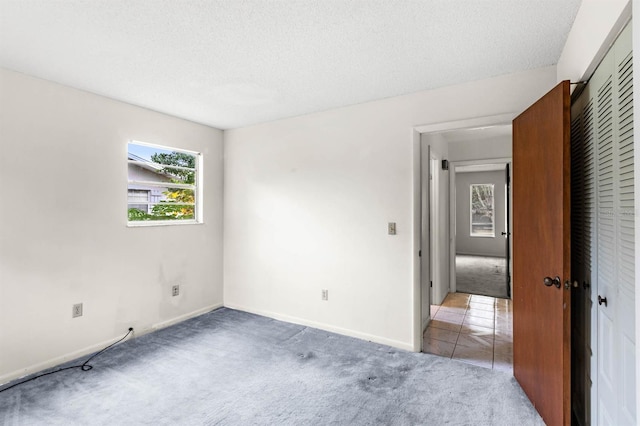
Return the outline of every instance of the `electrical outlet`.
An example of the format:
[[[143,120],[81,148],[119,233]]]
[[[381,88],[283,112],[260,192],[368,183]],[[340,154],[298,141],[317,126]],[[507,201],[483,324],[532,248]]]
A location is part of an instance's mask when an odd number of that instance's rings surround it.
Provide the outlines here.
[[[322,300],[324,301],[328,301],[328,290],[326,289],[322,289]]]
[[[176,285],[172,286],[172,295],[173,297],[178,296],[180,291],[179,289],[179,285]]]
[[[72,318],[79,317],[83,315],[83,304],[81,303],[77,304],[74,304],[72,308]]]

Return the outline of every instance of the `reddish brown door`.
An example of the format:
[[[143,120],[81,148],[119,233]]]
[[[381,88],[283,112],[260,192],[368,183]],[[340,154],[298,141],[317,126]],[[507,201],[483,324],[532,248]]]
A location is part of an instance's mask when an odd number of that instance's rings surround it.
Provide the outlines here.
[[[570,425],[570,290],[563,284],[570,279],[570,102],[569,81],[564,81],[530,107],[513,121],[513,347],[514,375],[544,420],[549,425]]]

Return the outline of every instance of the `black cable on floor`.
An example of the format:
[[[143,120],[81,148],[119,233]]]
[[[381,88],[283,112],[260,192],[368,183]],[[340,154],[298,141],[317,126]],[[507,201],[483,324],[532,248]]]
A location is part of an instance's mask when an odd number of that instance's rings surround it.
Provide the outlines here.
[[[88,364],[91,360],[104,352],[110,348],[121,342],[127,338],[133,331],[133,327],[130,327],[127,333],[122,338],[99,351],[86,360],[83,364],[71,366],[38,375],[25,380],[14,384],[3,389],[0,389],[0,393],[22,384],[26,383],[39,378],[56,373],[72,369],[79,368],[83,371],[90,371],[93,367],[92,365]]]

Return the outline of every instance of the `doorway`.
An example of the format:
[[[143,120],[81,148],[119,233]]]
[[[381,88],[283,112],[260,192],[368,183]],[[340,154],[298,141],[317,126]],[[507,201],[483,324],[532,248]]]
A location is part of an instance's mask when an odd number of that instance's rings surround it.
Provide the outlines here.
[[[449,292],[441,303],[432,302],[431,311],[432,319],[424,333],[424,352],[457,360],[470,364],[509,373],[513,372],[513,345],[512,306],[508,290],[509,211],[507,201],[509,193],[507,173],[510,161],[509,157],[495,159],[456,161],[449,163],[449,218],[451,222],[450,249],[449,259],[456,274],[452,274]],[[462,230],[479,235],[480,242],[490,241],[494,246],[494,253],[465,252],[460,254],[457,248],[458,235]],[[496,295],[485,289],[481,291],[468,291],[460,275],[460,258],[481,260],[479,265],[474,263],[466,265],[472,274],[467,277],[472,284],[485,284],[489,281],[495,281]],[[473,217],[471,205],[474,199],[483,201],[484,211],[477,213],[479,217]],[[463,207],[467,213],[463,221],[456,217]],[[478,273],[478,268],[486,270],[485,279]],[[473,190],[485,190],[480,194],[473,194]],[[461,185],[466,188],[466,192],[457,190]],[[467,203],[460,203],[462,197]]]
[[[452,163],[463,165],[472,159],[478,164],[502,164],[502,169],[510,161],[511,133],[511,115],[475,119],[476,125],[471,125],[467,122],[459,127],[454,123],[427,127],[430,131],[415,133],[416,151],[421,159],[416,180],[419,184],[419,212],[421,236],[416,254],[420,253],[421,268],[417,287],[420,303],[419,327],[421,344],[424,352],[435,353],[494,369],[494,355],[503,358],[496,363],[496,368],[505,367],[511,369],[511,308],[507,299],[500,301],[490,297],[467,294],[456,294],[455,265],[455,222],[452,218],[456,207],[452,200]],[[482,358],[465,356],[478,350],[483,350]],[[506,334],[507,340],[496,339],[496,331],[502,339]],[[435,352],[434,345],[444,350]],[[499,315],[500,322],[496,328],[496,319]],[[426,295],[432,295],[430,304],[424,303],[431,298]],[[435,255],[440,256],[440,261],[434,259]],[[495,154],[486,159],[488,153]],[[498,348],[493,347],[497,340]],[[438,192],[437,196],[429,197]]]
[[[476,295],[507,299],[510,295],[510,253],[509,208],[510,202],[509,179],[509,163],[504,161],[494,163],[472,164],[454,164],[452,168],[453,181],[451,190],[452,194],[452,220],[455,220],[455,258],[455,271],[456,291]]]

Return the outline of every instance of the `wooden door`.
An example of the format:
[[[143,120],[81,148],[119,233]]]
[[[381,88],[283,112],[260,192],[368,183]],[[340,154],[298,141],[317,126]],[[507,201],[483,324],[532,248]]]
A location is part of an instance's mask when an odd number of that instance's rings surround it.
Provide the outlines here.
[[[547,425],[570,425],[570,306],[570,289],[566,289],[564,284],[570,277],[570,101],[569,81],[564,81],[530,107],[513,121],[513,333],[513,357],[514,375],[544,420]]]

